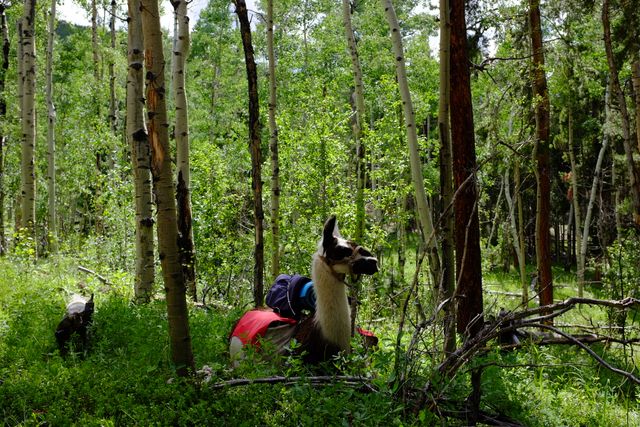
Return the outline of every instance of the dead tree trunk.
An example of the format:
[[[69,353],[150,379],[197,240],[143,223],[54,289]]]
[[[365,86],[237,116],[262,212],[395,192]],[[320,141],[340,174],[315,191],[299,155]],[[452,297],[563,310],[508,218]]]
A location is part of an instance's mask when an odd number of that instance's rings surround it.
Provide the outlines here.
[[[257,73],[252,42],[250,24],[245,0],[234,0],[239,21],[245,57],[248,85],[249,107],[249,129],[250,149],[252,164],[252,181],[254,212],[255,245],[254,250],[254,302],[256,306],[262,305],[264,296],[263,284],[264,258],[263,223],[264,217],[262,199],[261,165],[262,165],[261,146],[261,127],[259,115],[259,104],[257,80]]]

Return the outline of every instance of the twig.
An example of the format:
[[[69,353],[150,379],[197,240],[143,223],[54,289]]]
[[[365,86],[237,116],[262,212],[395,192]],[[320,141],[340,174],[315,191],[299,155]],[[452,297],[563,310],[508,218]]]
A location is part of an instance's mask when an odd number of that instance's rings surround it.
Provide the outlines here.
[[[98,279],[104,284],[108,286],[112,286],[112,284],[106,278],[95,272],[87,268],[82,266],[78,266],[78,270],[82,271],[82,272],[90,274],[94,276]]]
[[[599,363],[605,367],[613,372],[623,376],[636,383],[636,384],[640,384],[640,379],[629,372],[616,368],[609,364],[586,345],[579,340],[555,327],[541,323],[536,325],[531,325],[531,327],[536,327],[549,330],[564,337],[568,340],[579,346],[595,359]]]
[[[233,387],[260,384],[275,384],[292,385],[307,382],[313,385],[319,385],[336,383],[340,383],[351,386],[363,386],[367,391],[372,392],[376,391],[375,387],[370,383],[368,378],[351,376],[313,376],[309,377],[297,376],[293,377],[275,376],[273,377],[266,377],[251,379],[247,379],[241,378],[215,383],[208,387],[215,390],[229,387]]]

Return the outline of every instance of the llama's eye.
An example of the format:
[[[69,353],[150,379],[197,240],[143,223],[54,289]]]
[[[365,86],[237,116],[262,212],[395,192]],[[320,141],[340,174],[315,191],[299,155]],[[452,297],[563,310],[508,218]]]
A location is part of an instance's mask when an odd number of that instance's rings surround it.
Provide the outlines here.
[[[359,249],[358,247],[358,252],[361,256],[368,257],[372,257],[372,253],[367,250],[361,247]]]
[[[334,259],[339,260],[349,257],[352,255],[353,251],[350,247],[338,246],[334,248],[334,254],[333,252]]]

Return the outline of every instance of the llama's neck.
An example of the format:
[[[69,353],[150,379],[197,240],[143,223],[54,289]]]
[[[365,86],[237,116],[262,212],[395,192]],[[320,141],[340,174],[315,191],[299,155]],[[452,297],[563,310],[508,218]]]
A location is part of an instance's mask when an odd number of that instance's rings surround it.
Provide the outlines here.
[[[339,280],[333,272],[330,266],[325,263],[318,253],[313,256],[312,271],[312,278],[316,295],[316,305],[315,320],[324,338],[344,350],[350,349],[351,328],[350,309],[347,298],[346,291],[346,287],[343,281]]]

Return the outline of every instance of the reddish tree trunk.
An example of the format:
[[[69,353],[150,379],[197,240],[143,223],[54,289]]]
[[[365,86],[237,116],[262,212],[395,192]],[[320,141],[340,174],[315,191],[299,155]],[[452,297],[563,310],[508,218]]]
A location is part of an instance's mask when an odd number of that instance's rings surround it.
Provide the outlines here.
[[[464,2],[454,0],[451,4],[450,103],[450,114],[453,164],[454,184],[457,194],[454,201],[455,217],[455,237],[457,280],[456,298],[457,304],[457,329],[460,334],[468,331],[472,337],[481,327],[483,306],[481,260],[477,204],[478,198],[475,175],[476,171],[476,160],[473,117],[468,60]]]
[[[550,246],[550,210],[551,198],[549,137],[550,121],[550,108],[544,64],[544,57],[540,17],[539,0],[529,0],[529,19],[533,60],[533,90],[536,127],[535,157],[536,163],[537,196],[536,215],[536,251],[538,275],[538,283],[541,305],[549,305],[553,303],[553,293]]]

